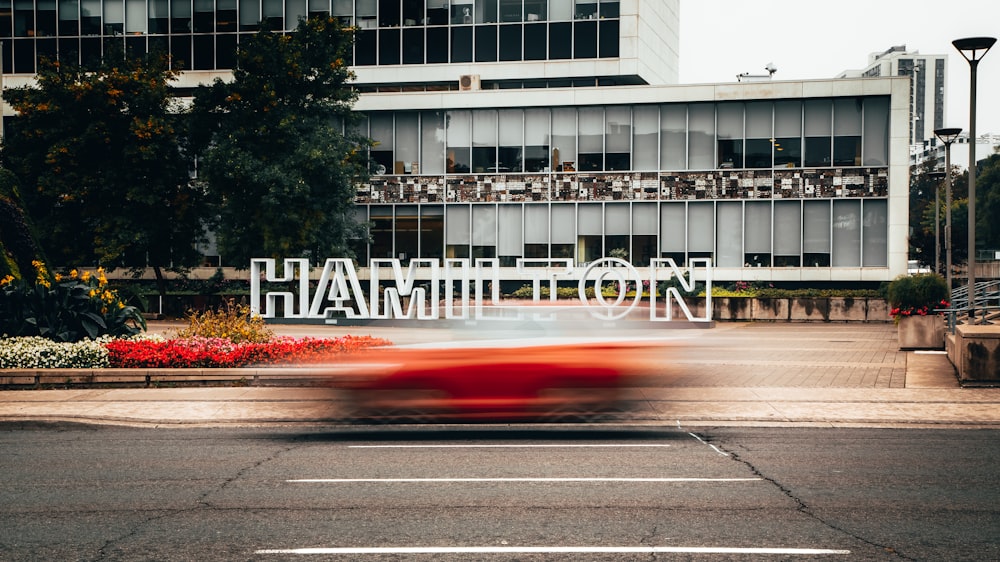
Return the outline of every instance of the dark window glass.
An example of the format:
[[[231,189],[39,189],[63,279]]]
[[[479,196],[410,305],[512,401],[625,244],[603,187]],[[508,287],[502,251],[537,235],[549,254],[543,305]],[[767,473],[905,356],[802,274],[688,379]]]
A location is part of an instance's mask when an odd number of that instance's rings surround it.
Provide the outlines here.
[[[630,158],[630,154],[626,152],[626,153],[607,153],[605,162],[606,168],[604,169],[611,171],[616,171],[629,170],[631,166]]]
[[[235,67],[236,63],[237,35],[233,34],[217,35],[216,48],[216,68],[221,69],[231,69]]]
[[[216,31],[221,32],[232,32],[237,30],[237,13],[235,9],[216,9]]]
[[[79,44],[79,39],[73,38],[58,38],[58,47],[59,59],[62,61],[67,61],[74,64],[78,64],[78,54],[80,49]]]
[[[502,22],[520,22],[523,20],[522,13],[522,0],[500,0],[500,17]]]
[[[147,54],[146,37],[144,36],[126,36],[126,53],[129,58],[136,60],[143,58]],[[215,68],[213,66],[208,68]]]
[[[400,29],[382,29],[378,31],[379,41],[379,64],[384,65],[395,65],[400,63]]]
[[[211,33],[214,29],[214,15],[212,11],[199,10],[199,6],[196,6],[193,18],[193,28],[195,33]]]
[[[746,168],[768,168],[772,167],[772,155],[771,157],[772,144],[770,139],[746,139]]]
[[[209,34],[204,36],[195,36],[193,50],[193,70],[210,70],[214,68],[214,48],[215,46],[214,37]]]
[[[411,1],[403,2],[402,8],[403,26],[415,26],[423,23],[423,2],[419,0],[415,1]]]
[[[181,16],[172,13],[171,24],[171,33],[177,34],[182,33],[190,33],[192,29],[191,17],[187,15]]]
[[[775,167],[797,167],[801,165],[801,140],[795,136],[791,138],[780,138],[776,139],[775,144],[774,161]]]
[[[403,64],[423,64],[424,28],[405,28],[403,31]]]
[[[427,25],[447,25],[448,21],[448,7],[446,5],[442,7],[436,7],[428,6],[427,11]]]
[[[359,66],[376,65],[377,43],[376,31],[372,30],[359,30],[356,35],[355,44],[355,65]]]
[[[620,14],[619,2],[615,1],[601,0],[599,11],[601,18],[618,18]]]
[[[831,165],[831,137],[823,136],[821,137],[807,137],[805,140],[805,154],[804,158],[806,167],[823,167]]]
[[[36,36],[56,36],[57,22],[55,6],[55,1],[46,4],[45,6],[42,2],[38,2],[36,28]],[[0,17],[0,25],[3,25],[4,20]],[[2,29],[7,29],[7,26]]]
[[[475,62],[497,62],[497,26],[493,25],[479,25],[475,27]]]
[[[601,20],[599,26],[599,57],[604,58],[615,58],[619,57],[619,20]]]
[[[73,19],[59,19],[59,34],[63,36],[74,36],[79,34],[79,22],[75,15],[69,17]],[[76,3],[72,3],[69,5],[73,6],[75,11]],[[66,4],[62,5],[65,7]]]
[[[472,147],[472,171],[476,173],[496,172],[496,163],[497,149],[494,145],[493,147]]]
[[[555,23],[551,24],[549,31],[549,59],[568,59],[572,58],[572,23]]]
[[[524,49],[523,60],[545,60],[547,53],[547,25],[543,23],[541,24],[528,24],[524,26]]]
[[[743,139],[718,139],[718,164],[719,168],[743,168]]]
[[[521,25],[513,24],[515,25],[504,25],[500,27],[499,34],[499,60],[504,61],[515,61],[522,60],[521,56],[522,34]]]
[[[596,58],[597,54],[597,21],[579,21],[574,23],[574,52],[573,57],[577,59],[588,58]]]
[[[14,41],[14,49],[13,58],[14,72],[21,73],[31,74],[35,72],[35,62],[34,41],[29,39]],[[7,47],[7,43],[3,46]]]
[[[191,46],[191,36],[187,35],[175,35],[170,38],[170,50],[173,68],[192,69]]]
[[[451,30],[451,62],[472,62],[472,26],[463,26],[461,27],[453,27]]]
[[[579,171],[599,171],[603,170],[603,155],[600,153],[579,153],[579,161],[577,169]]]
[[[449,30],[446,28],[428,28],[426,33],[427,37],[427,63],[447,63],[449,59]]]
[[[85,38],[81,40],[81,60],[84,65],[94,65],[100,62],[102,49],[101,46],[101,38]]]
[[[400,24],[400,0],[379,0],[378,7],[379,23],[379,27],[398,27]]]
[[[51,60],[55,60],[57,56],[57,44],[56,39],[52,38],[53,39],[44,39],[36,41],[35,49],[37,58],[45,57]],[[10,44],[4,41],[4,70],[9,72],[10,50]]]
[[[94,15],[84,12],[81,18],[81,35],[101,35],[101,19],[100,15]]]
[[[861,165],[861,136],[839,136],[834,138],[834,166],[857,166]]]

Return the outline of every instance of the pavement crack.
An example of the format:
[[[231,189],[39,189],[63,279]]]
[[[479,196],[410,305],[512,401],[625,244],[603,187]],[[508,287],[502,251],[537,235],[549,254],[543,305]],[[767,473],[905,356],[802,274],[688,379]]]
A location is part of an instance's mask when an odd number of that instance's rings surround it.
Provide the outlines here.
[[[904,560],[917,560],[905,555],[893,547],[873,541],[865,537],[837,525],[825,519],[819,515],[801,498],[796,495],[793,490],[782,484],[772,477],[765,474],[748,459],[744,459],[737,452],[729,450],[720,445],[710,445],[715,449],[726,454],[734,461],[743,465],[754,475],[771,485],[795,503],[796,511],[816,521],[827,528],[870,546],[881,550],[887,555]],[[709,445],[712,438],[702,436],[695,437]]]

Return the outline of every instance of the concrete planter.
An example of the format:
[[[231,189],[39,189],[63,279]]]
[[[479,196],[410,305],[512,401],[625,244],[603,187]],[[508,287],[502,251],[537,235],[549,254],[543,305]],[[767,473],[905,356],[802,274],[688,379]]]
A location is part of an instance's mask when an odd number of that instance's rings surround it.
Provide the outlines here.
[[[976,383],[993,385],[1000,384],[1000,326],[994,325],[957,325],[955,335],[948,338],[949,356],[956,368],[960,382],[972,384]]]
[[[944,349],[944,343],[945,321],[943,316],[937,315],[929,315],[927,316],[909,316],[901,317],[898,323],[898,334],[899,348],[903,350],[924,349]]]

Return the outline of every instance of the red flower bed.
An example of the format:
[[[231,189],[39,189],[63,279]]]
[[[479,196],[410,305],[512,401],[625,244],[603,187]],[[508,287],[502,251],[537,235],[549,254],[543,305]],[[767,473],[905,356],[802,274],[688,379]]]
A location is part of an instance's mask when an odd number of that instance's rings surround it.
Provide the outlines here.
[[[115,340],[105,344],[109,354],[109,366],[113,368],[224,368],[311,363],[330,361],[334,356],[373,346],[390,345],[389,341],[368,336],[346,336],[330,339],[279,337],[265,343],[245,343],[235,344],[225,339],[196,337],[192,338],[164,340]]]

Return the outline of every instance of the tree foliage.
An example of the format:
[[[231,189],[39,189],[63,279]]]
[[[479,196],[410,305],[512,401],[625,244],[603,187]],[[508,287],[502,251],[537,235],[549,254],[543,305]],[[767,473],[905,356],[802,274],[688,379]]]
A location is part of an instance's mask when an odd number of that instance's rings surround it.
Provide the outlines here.
[[[1000,250],[1000,153],[996,152],[983,162],[976,180],[977,201],[976,212],[977,234],[977,246],[990,250]]]
[[[354,78],[347,65],[353,38],[351,29],[341,27],[336,19],[325,17],[302,21],[293,33],[283,34],[263,30],[240,45],[232,82],[218,80],[195,91],[193,115],[202,134],[193,139],[200,152],[199,174],[218,204],[217,230],[220,250],[226,262],[248,264],[252,257],[306,256],[317,260],[327,256],[350,255],[348,240],[358,230],[351,217],[357,182],[367,178],[364,148],[368,139],[346,133],[352,120],[352,105],[358,95],[347,84]]]
[[[933,266],[935,249],[935,192],[939,198],[938,205],[941,255],[939,261],[943,270],[945,266],[946,242],[945,232],[946,224],[946,194],[944,177],[940,174],[934,175],[938,161],[930,160],[918,167],[911,168],[910,184],[909,225],[909,254],[911,258],[919,260],[925,265]],[[951,171],[952,193],[952,211],[951,224],[952,258],[953,264],[965,262],[967,254],[967,221],[968,209],[967,174],[954,165]]]
[[[40,232],[41,242],[53,263],[68,265],[96,262],[108,267],[151,264],[155,267],[192,264],[198,258],[193,245],[201,236],[201,193],[190,185],[187,159],[181,142],[183,117],[168,89],[177,72],[169,70],[165,56],[126,57],[122,49],[111,47],[101,61],[82,66],[44,59],[40,62],[36,85],[6,90],[4,96],[18,114],[3,151],[7,166],[21,179],[27,209],[36,224],[45,225]]]
[[[18,279],[32,271],[32,262],[44,258],[41,254],[29,219],[24,211],[15,176],[8,170],[0,169],[0,278],[12,277]]]

